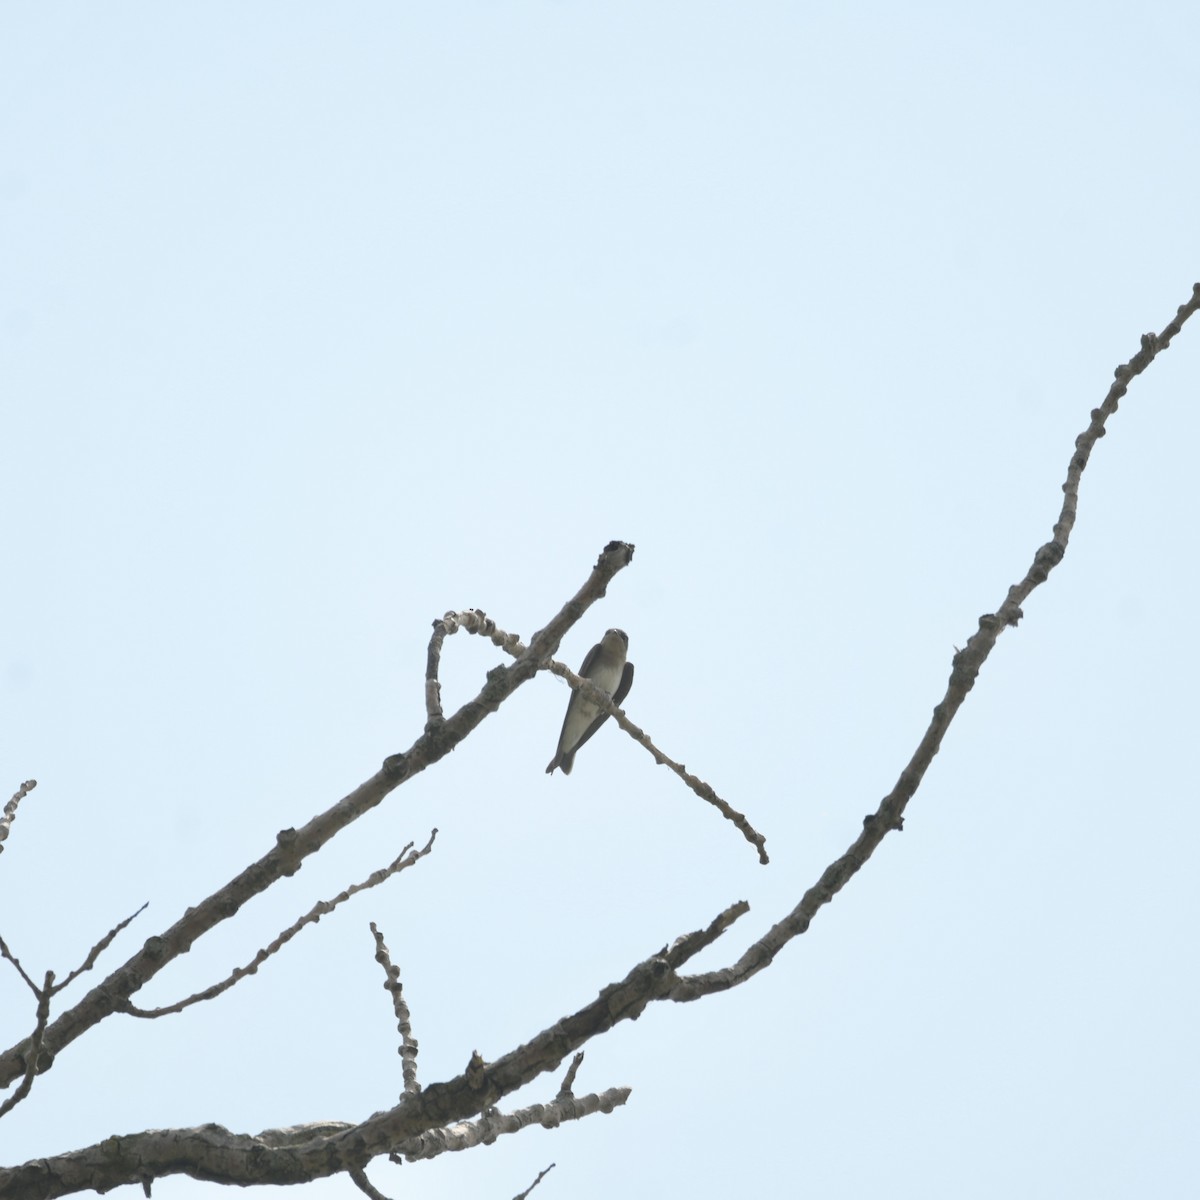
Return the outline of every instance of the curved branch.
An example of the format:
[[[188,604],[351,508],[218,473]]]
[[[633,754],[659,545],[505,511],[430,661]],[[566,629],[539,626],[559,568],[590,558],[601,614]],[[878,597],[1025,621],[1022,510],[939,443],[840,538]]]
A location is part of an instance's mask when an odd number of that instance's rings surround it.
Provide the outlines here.
[[[946,694],[934,710],[929,726],[891,792],[881,802],[877,811],[865,818],[863,831],[842,856],[829,865],[792,911],[745,951],[739,960],[727,968],[681,979],[671,998],[683,1002],[736,986],[768,966],[782,947],[807,930],[817,912],[835,896],[863,866],[889,831],[902,829],[905,808],[917,790],[950,725],[974,685],[980,671],[1004,629],[1017,624],[1023,614],[1020,606],[1064,557],[1075,520],[1080,479],[1092,451],[1133,378],[1145,370],[1200,306],[1200,283],[1196,283],[1190,302],[1178,308],[1176,316],[1160,334],[1143,334],[1139,352],[1114,371],[1115,380],[1101,406],[1091,411],[1089,427],[1077,438],[1063,488],[1064,500],[1050,540],[1038,549],[1022,580],[1010,588],[998,611],[980,616],[977,630],[954,656]]]

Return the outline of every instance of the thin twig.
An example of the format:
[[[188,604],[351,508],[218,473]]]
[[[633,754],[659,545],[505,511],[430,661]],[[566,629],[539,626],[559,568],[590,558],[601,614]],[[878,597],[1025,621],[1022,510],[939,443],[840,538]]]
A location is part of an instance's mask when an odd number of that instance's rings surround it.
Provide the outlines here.
[[[580,1051],[574,1055],[570,1066],[560,1086],[557,1098],[562,1099],[572,1097],[574,1083],[578,1070],[584,1059],[584,1052]]]
[[[591,681],[583,679],[557,660],[549,660],[545,665],[546,670],[564,679],[573,689],[584,693],[589,701],[612,716],[618,725],[651,753],[657,764],[667,766],[698,796],[714,806],[726,819],[730,821],[757,850],[760,863],[767,866],[769,859],[765,847],[765,836],[758,832],[743,813],[736,810],[717,794],[711,785],[690,773],[658,748],[647,733],[628,719],[624,711],[613,703],[611,696]]]
[[[463,629],[470,633],[488,637],[494,644],[504,649],[516,659],[527,650],[518,635],[505,632],[481,609],[469,609],[461,612],[449,611],[433,623],[434,632],[428,648],[425,687],[425,697],[427,716],[427,731],[440,725],[445,720],[441,706],[441,687],[438,675],[442,645],[446,637]]]
[[[92,947],[83,963],[66,977],[62,983],[56,985],[54,989],[55,993],[61,992],[72,982],[82,974],[92,968],[100,955],[111,943],[120,932],[148,907],[147,901],[141,907],[107,933]]]
[[[404,998],[399,969],[392,962],[383,935],[375,923],[371,921],[370,928],[376,943],[375,959],[384,967],[386,978],[384,988],[391,993],[398,1031],[401,1035],[401,1045],[398,1052],[402,1058],[402,1069],[405,1094],[415,1094],[421,1090],[417,1080],[416,1063],[419,1048],[417,1040],[412,1036],[410,1013]]]
[[[0,1106],[0,1119],[29,1095],[35,1075],[38,1073],[38,1066],[44,1042],[45,1031],[48,1023],[50,1003],[53,988],[54,972],[48,971],[45,977],[44,986],[40,989],[35,989],[38,999],[35,1029],[29,1041],[30,1049],[23,1077],[15,1090]]]
[[[20,962],[11,951],[2,937],[0,937],[0,957],[10,961],[35,996],[40,996],[40,990],[23,968]]]
[[[557,660],[548,659],[543,668],[564,679],[575,690],[583,692],[590,701],[613,716],[619,726],[650,751],[658,764],[666,765],[675,773],[699,796],[717,808],[726,819],[732,822],[757,849],[761,864],[766,865],[769,861],[765,846],[765,837],[755,829],[744,814],[732,808],[709,784],[690,773],[655,746],[648,734],[630,721],[622,710],[614,704],[610,696],[592,682],[581,677]],[[451,611],[435,622],[427,656],[426,687],[427,730],[436,727],[442,720],[438,674],[442,646],[446,637],[461,629],[486,637],[515,658],[519,658],[527,649],[518,635],[504,631],[481,609],[469,609],[461,612]]]
[[[6,804],[0,819],[0,854],[4,848],[2,843],[7,839],[11,827],[16,817],[17,810],[22,799],[37,786],[37,781],[32,779],[24,782]]]
[[[355,1184],[372,1200],[390,1200],[387,1196],[374,1187],[366,1176],[365,1171],[362,1167],[350,1167],[348,1173]]]
[[[211,999],[232,987],[244,977],[255,974],[262,964],[285,945],[305,927],[318,921],[356,893],[375,887],[400,871],[413,865],[431,851],[437,832],[435,828],[424,848],[419,851],[412,850],[414,843],[409,842],[391,864],[374,872],[362,882],[350,886],[332,900],[319,902],[306,914],[281,933],[266,947],[260,950],[249,964],[237,968],[224,980],[173,1004],[153,1009],[143,1009],[126,1000],[115,1005],[119,1011],[141,1018],[152,1019],[182,1011],[194,1004]]]
[[[551,1163],[548,1167],[541,1171],[536,1178],[526,1190],[514,1197],[514,1200],[526,1200],[529,1195],[533,1190],[551,1170],[555,1168],[556,1163]]]

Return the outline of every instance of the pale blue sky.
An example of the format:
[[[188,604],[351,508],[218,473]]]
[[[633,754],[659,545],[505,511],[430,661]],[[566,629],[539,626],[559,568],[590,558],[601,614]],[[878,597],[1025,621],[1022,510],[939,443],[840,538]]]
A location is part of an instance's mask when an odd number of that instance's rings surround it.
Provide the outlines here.
[[[567,693],[549,676],[529,684],[460,748],[157,979],[140,1001],[164,1004],[227,973],[302,912],[441,828],[435,852],[412,871],[348,905],[218,1002],[151,1025],[112,1020],[69,1048],[0,1130],[5,1165],[138,1129],[216,1121],[240,1131],[320,1119],[358,1119],[392,1103],[402,1084],[391,1013],[366,923],[377,920],[403,973],[427,1084],[511,1049],[739,897],[753,909],[699,964],[721,966],[793,905],[896,780],[943,691],[952,656],[1048,537],[1075,436],[1144,331],[1163,327],[1200,277],[1198,10],[1173,0],[1150,9],[1114,4],[266,4],[0,4],[0,302],[5,600],[0,788],[38,777],[0,861],[0,932],[34,972],[71,969],[100,934],[147,899],[151,905],[101,962],[108,968],[419,735],[429,622],[447,609],[475,606],[527,637],[575,591],[609,538],[637,543],[635,560],[562,647],[573,668],[605,626],[626,628],[638,674],[626,711],[767,833],[772,865],[612,727],[589,743],[570,778],[546,777]],[[371,1172],[389,1195],[511,1197],[554,1161],[537,1199],[689,1194],[949,1198],[1190,1196],[1200,1107],[1194,704],[1199,328],[1190,327],[1130,393],[1088,468],[1069,556],[996,649],[911,808],[907,825],[768,972],[730,995],[654,1011],[590,1046],[576,1089],[634,1088],[623,1110],[434,1162]],[[500,652],[459,634],[443,655],[446,706],[472,696]],[[26,1035],[33,1012],[13,973],[0,971],[0,1041]],[[157,1200],[214,1192],[178,1177],[155,1184]],[[313,1198],[358,1194],[340,1178],[307,1188]],[[556,1078],[515,1103],[550,1099]]]

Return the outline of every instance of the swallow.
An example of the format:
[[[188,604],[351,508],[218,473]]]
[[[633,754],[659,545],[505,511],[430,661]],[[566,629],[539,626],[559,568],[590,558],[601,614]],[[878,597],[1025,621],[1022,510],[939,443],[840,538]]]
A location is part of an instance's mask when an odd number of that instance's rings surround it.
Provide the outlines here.
[[[621,629],[608,629],[601,641],[588,652],[579,671],[580,676],[591,681],[611,696],[613,703],[619,705],[631,688],[635,666],[627,660],[628,636]],[[577,691],[572,691],[555,755],[545,771],[551,773],[560,766],[565,775],[571,772],[575,755],[580,747],[590,739],[608,718],[609,713],[603,711]]]

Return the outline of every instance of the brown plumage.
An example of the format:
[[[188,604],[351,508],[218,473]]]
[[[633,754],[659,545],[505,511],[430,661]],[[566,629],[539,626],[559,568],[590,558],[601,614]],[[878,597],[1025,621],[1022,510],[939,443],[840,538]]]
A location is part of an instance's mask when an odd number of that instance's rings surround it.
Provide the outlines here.
[[[627,659],[628,638],[623,630],[608,629],[600,642],[589,651],[578,673],[595,684],[610,695],[614,703],[619,705],[629,691],[633,682],[634,666]],[[584,698],[580,692],[572,691],[555,755],[546,769],[548,774],[560,767],[565,775],[571,772],[575,755],[581,746],[589,740],[608,718],[609,714]]]

